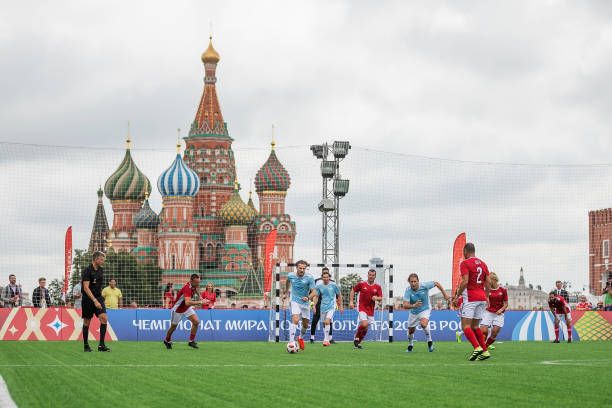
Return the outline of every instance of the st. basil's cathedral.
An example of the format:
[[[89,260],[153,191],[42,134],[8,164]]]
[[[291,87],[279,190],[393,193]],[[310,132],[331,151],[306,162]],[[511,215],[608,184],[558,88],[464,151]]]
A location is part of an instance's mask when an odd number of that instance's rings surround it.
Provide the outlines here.
[[[157,215],[149,205],[148,198],[151,191],[151,182],[137,167],[131,156],[129,136],[124,158],[118,168],[106,181],[103,192],[98,189],[98,203],[88,251],[113,249],[133,253],[139,260],[156,262],[163,270],[159,289],[170,282],[179,287],[189,280],[191,273],[200,273],[203,285],[211,281],[216,289],[220,306],[238,305],[261,306],[263,302],[263,265],[265,242],[268,233],[276,227],[278,231],[274,255],[274,262],[293,262],[293,253],[296,230],[295,223],[285,211],[285,198],[290,185],[290,176],[275,154],[273,141],[270,154],[255,176],[255,190],[258,196],[259,210],[255,207],[250,192],[247,204],[241,197],[236,172],[232,141],[220,108],[216,90],[216,69],[220,57],[213,47],[211,38],[208,48],[201,56],[205,72],[203,94],[188,136],[184,137],[186,148],[181,158],[181,145],[177,143],[177,154],[173,162],[158,178],[157,187],[162,197],[162,211]],[[108,230],[108,224],[102,202],[102,192],[110,200],[113,212],[112,229]]]

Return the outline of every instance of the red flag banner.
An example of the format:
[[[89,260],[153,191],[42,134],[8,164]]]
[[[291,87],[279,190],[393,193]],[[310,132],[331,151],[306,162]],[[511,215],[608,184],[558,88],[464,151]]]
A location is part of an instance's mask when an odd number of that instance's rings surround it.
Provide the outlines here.
[[[267,293],[271,290],[272,275],[274,259],[274,250],[276,241],[277,233],[277,229],[273,229],[266,237],[265,248],[264,273],[264,292]]]
[[[459,285],[461,281],[460,268],[459,270],[460,263],[464,260],[463,255],[463,248],[466,243],[466,234],[461,232],[457,237],[454,243],[453,250],[452,276],[452,297],[454,294],[456,289]]]
[[[69,226],[66,232],[65,241],[65,280],[62,292],[66,294],[68,287],[69,282],[71,273],[72,257],[72,228],[73,227]]]

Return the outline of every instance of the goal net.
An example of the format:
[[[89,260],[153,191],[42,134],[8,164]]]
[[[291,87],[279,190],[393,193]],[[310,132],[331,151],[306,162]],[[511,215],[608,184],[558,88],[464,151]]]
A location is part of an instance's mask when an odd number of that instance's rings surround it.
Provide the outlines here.
[[[375,304],[374,321],[370,326],[364,341],[393,341],[393,265],[377,264],[310,264],[307,268],[306,274],[310,274],[315,280],[316,284],[322,284],[321,278],[322,268],[328,268],[332,276],[331,281],[336,274],[339,278],[337,284],[341,292],[343,312],[339,310],[339,297],[336,302],[336,308],[331,325],[331,338],[336,341],[352,341],[360,323],[358,314],[359,292],[355,293],[354,300],[354,309],[349,308],[349,296],[351,291],[359,282],[367,281],[368,271],[372,269],[377,272],[375,283],[379,284],[383,291],[382,301]],[[295,269],[296,265],[292,263],[277,263],[274,270],[275,282],[273,306],[270,313],[270,321],[269,342],[289,341],[289,326],[292,321],[289,292],[284,300],[282,299],[288,274]],[[323,341],[323,320],[316,315],[314,302],[310,301],[311,310],[309,323],[304,336],[305,341],[311,340],[318,342]],[[303,323],[300,317],[297,336]]]

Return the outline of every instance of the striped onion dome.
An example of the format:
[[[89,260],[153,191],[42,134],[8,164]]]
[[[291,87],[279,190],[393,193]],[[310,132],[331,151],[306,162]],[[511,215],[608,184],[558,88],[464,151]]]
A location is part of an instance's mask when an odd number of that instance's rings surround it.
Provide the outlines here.
[[[269,157],[257,173],[255,179],[255,187],[257,192],[266,191],[286,191],[290,186],[290,175],[280,162],[277,157],[274,150],[274,142],[271,142],[272,149]]]
[[[171,166],[160,175],[157,182],[158,188],[162,196],[195,196],[199,189],[200,184],[197,174],[184,163],[179,153]]]
[[[241,198],[239,192],[240,188],[237,182],[235,184],[235,188],[231,197],[221,208],[218,214],[225,225],[247,225],[252,222],[256,214],[256,212],[247,205]]]
[[[151,189],[151,184],[147,177],[139,170],[132,159],[129,148],[128,147],[123,160],[116,171],[108,178],[105,184],[104,191],[109,200],[143,200],[145,197],[145,193]]]
[[[141,229],[156,229],[159,223],[159,218],[157,214],[151,209],[147,197],[144,202],[143,206],[139,212],[134,215],[133,221],[136,228]]]

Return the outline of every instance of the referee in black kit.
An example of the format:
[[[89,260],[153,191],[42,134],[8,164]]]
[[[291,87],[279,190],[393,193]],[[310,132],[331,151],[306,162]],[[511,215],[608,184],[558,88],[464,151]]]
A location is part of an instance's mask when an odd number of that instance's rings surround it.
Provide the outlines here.
[[[311,330],[310,343],[313,344],[315,336],[316,330],[317,325],[320,319],[320,311],[322,296],[318,296],[318,301],[313,311],[313,317],[311,323]],[[330,332],[329,334],[331,339],[330,343],[335,344],[332,335],[332,331],[333,323],[330,326]],[[315,286],[322,283],[322,277],[315,279]],[[329,272],[329,268],[325,267],[321,270],[321,277],[324,272]],[[330,279],[330,282],[336,282],[332,279]]]
[[[98,351],[105,352],[111,352],[110,348],[106,347],[104,341],[107,328],[107,317],[104,299],[101,295],[103,284],[103,271],[102,266],[105,256],[103,252],[97,251],[93,253],[92,264],[86,267],[82,272],[82,299],[83,339],[85,352],[93,352],[88,343],[89,326],[94,313],[100,321],[100,338]]]

